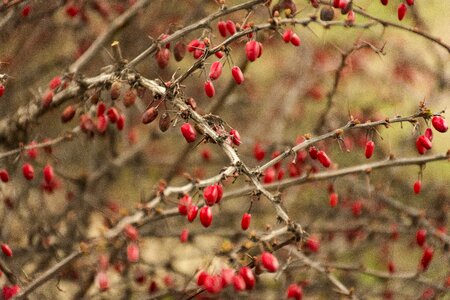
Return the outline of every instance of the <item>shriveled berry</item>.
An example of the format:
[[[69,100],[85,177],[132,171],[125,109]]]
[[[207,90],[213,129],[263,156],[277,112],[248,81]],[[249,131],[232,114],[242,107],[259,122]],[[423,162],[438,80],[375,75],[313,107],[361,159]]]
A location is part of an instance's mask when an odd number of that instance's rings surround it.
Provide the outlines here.
[[[186,45],[181,41],[180,41],[176,43],[173,50],[174,57],[177,62],[182,61],[184,57],[186,52]]]
[[[162,48],[156,53],[155,58],[159,68],[163,69],[168,65],[170,57],[170,50],[166,48]]]
[[[160,116],[159,123],[159,129],[163,132],[167,131],[169,128],[171,124],[171,120],[170,115],[166,112],[165,112]]]
[[[114,81],[111,86],[110,91],[110,96],[112,100],[115,100],[119,98],[121,94],[122,85],[120,81]]]
[[[73,116],[74,118],[76,112],[74,107],[72,105],[68,105],[64,110],[61,116],[61,119],[62,123],[66,123],[73,119]]]
[[[248,213],[244,213],[244,215],[242,217],[241,222],[241,226],[242,230],[247,230],[249,228],[251,221],[252,215]]]
[[[215,95],[215,91],[213,83],[209,80],[205,82],[204,87],[205,94],[210,98],[211,98]]]
[[[244,81],[244,76],[241,70],[238,66],[233,66],[232,69],[232,76],[234,80],[237,84],[242,84]]]
[[[188,143],[194,142],[196,139],[197,135],[195,130],[191,124],[190,123],[186,123],[181,126],[181,130],[182,134]]]
[[[263,252],[261,256],[261,261],[263,266],[268,272],[272,272],[272,273],[277,271],[279,267],[279,264],[277,259],[272,253],[268,252]]]
[[[137,97],[134,90],[130,88],[126,90],[123,99],[123,103],[125,107],[129,107],[133,105],[135,102]]]
[[[446,120],[440,116],[434,116],[432,119],[432,124],[434,128],[438,131],[443,133],[447,132],[448,128],[448,125]]]
[[[321,8],[320,13],[320,19],[323,21],[329,21],[333,20],[334,16],[334,9],[332,7],[328,6],[325,6]]]
[[[381,0],[381,2],[384,6],[388,5],[388,0]]]
[[[157,118],[158,114],[158,109],[155,107],[151,107],[147,109],[142,116],[142,123],[144,124],[148,124],[152,122]]]
[[[213,217],[211,209],[209,206],[205,206],[200,209],[200,216],[199,214],[200,220],[202,225],[207,228],[208,227],[211,225]]]

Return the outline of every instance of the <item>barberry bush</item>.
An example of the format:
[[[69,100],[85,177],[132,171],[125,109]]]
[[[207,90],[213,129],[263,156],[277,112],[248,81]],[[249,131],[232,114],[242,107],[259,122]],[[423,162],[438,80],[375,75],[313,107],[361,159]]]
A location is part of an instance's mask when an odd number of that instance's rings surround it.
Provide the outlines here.
[[[71,0],[67,1],[5,0],[0,5],[0,207],[1,283],[3,299],[283,299],[429,299],[450,297],[449,225],[450,139],[445,111],[450,103],[450,29],[449,2],[434,0],[266,0],[230,1]]]

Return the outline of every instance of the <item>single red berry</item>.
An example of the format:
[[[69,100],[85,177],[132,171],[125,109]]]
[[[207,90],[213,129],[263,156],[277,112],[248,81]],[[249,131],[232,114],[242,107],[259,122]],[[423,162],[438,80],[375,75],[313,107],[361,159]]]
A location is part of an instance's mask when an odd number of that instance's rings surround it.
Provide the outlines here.
[[[12,257],[13,255],[13,253],[11,249],[8,244],[2,243],[1,246],[2,251],[5,256]]]
[[[209,206],[205,206],[200,209],[200,220],[202,225],[206,228],[210,226],[212,222],[213,217],[211,209]]]
[[[340,2],[342,1],[338,0],[333,0],[333,7],[335,8],[339,8],[340,6]]]
[[[220,59],[224,57],[224,53],[221,51],[217,51],[214,53],[216,57]]]
[[[239,146],[241,144],[241,140],[240,135],[238,131],[234,129],[231,129],[229,134],[230,134],[231,139],[234,145]]]
[[[227,31],[226,22],[224,21],[219,21],[217,25],[218,27],[219,32],[222,37],[226,37],[227,35]]]
[[[44,94],[44,95],[41,102],[43,107],[46,108],[50,106],[53,100],[54,93],[51,89]]]
[[[54,177],[54,173],[53,168],[51,165],[47,164],[43,169],[44,179],[47,184],[50,184],[52,181]]]
[[[204,86],[204,90],[206,94],[209,98],[211,98],[215,95],[215,91],[213,83],[209,80],[205,82]]]
[[[238,66],[233,66],[232,69],[232,76],[234,80],[237,84],[242,84],[244,81],[244,76],[241,70]]]
[[[247,291],[248,290],[254,289],[253,288],[256,282],[255,277],[253,272],[249,267],[245,266],[240,269],[239,274],[244,279]]]
[[[398,7],[397,11],[398,15],[398,20],[400,21],[405,17],[407,10],[407,6],[403,3],[401,3]]]
[[[289,43],[291,40],[292,35],[293,33],[292,29],[288,28],[290,29],[285,30],[285,31],[282,36],[283,39],[285,43]]]
[[[406,3],[410,6],[414,5],[414,0],[406,0]]]
[[[314,160],[318,159],[317,158],[318,150],[313,146],[309,148],[308,151],[310,157]]]
[[[100,271],[97,275],[97,279],[100,291],[105,291],[109,289],[109,281],[107,275],[105,271]]]
[[[198,39],[195,39],[191,41],[187,46],[188,53],[189,52],[193,52],[195,51],[198,46],[199,48],[200,42]]]
[[[418,229],[416,233],[416,241],[419,246],[422,247],[425,243],[427,235],[427,230],[425,229]]]
[[[417,180],[414,184],[413,189],[415,194],[419,194],[421,190],[421,180]]]
[[[203,286],[208,293],[215,294],[220,293],[223,287],[222,280],[221,276],[217,275],[210,275],[206,277]]]
[[[127,248],[127,260],[132,263],[136,263],[139,259],[139,249],[138,245],[134,242],[133,242],[129,244]]]
[[[233,286],[235,291],[238,292],[244,291],[246,288],[246,283],[244,279],[241,275],[238,274],[233,277]]]
[[[102,134],[105,133],[108,125],[108,120],[104,115],[100,115],[97,119],[96,128],[98,132],[98,133]]]
[[[219,184],[215,184],[218,194],[217,198],[216,203],[219,203],[221,200],[223,196],[223,188],[222,184],[218,183]]]
[[[235,276],[235,272],[233,269],[229,268],[223,268],[220,275],[222,280],[222,286],[225,287],[232,284],[233,282],[233,277]]]
[[[197,285],[199,286],[203,286],[205,282],[205,279],[210,275],[207,272],[203,271],[201,271],[197,276]]]
[[[303,296],[303,294],[302,287],[297,284],[293,283],[294,284],[290,284],[287,289],[286,296],[289,299],[301,300]]]
[[[248,213],[244,213],[244,215],[242,217],[241,222],[241,226],[242,230],[247,230],[249,228],[252,216],[252,215]]]
[[[226,23],[226,28],[230,34],[230,35],[234,35],[236,32],[236,27],[235,23],[231,20],[227,20]]]
[[[193,57],[196,59],[200,58],[204,53],[205,50],[204,50],[206,47],[205,43],[201,42],[200,42],[197,47],[194,51],[193,53]]]
[[[170,56],[170,50],[166,48],[162,48],[155,54],[155,58],[159,68],[163,69],[169,64]]]
[[[419,141],[425,149],[430,150],[432,147],[432,142],[424,135],[420,135],[418,139]]]
[[[434,128],[438,131],[443,133],[447,132],[448,128],[448,125],[446,120],[440,116],[434,116],[432,119],[432,124]]]
[[[180,235],[180,239],[181,243],[183,243],[187,242],[189,236],[189,232],[188,229],[184,228],[186,229],[183,229]]]
[[[221,62],[220,61],[216,61],[211,64],[210,71],[208,76],[211,80],[215,80],[219,78],[222,72],[222,68],[223,66]]]
[[[264,159],[265,155],[265,151],[262,146],[258,143],[257,142],[254,146],[253,150],[253,154],[256,160],[258,161],[262,161]]]
[[[31,10],[31,6],[29,5],[25,5],[22,9],[21,14],[23,17],[27,17],[30,14]]]
[[[423,155],[426,151],[426,150],[419,138],[416,141],[416,148],[419,154]]]
[[[0,172],[0,180],[5,183],[7,183],[9,180],[9,174],[7,170],[5,169],[1,169]]]
[[[118,119],[116,123],[116,126],[119,131],[123,130],[123,129],[125,125],[125,116],[122,114],[121,114]]]
[[[129,224],[127,225],[126,225],[123,231],[125,236],[131,241],[137,241],[139,237],[139,231],[133,225]]]
[[[263,266],[267,271],[272,273],[277,271],[279,267],[279,264],[277,259],[274,255],[269,252],[263,252],[261,256],[261,261]]]
[[[159,289],[156,281],[155,280],[151,280],[151,281],[148,288],[148,293],[151,294],[152,294],[158,291]]]
[[[263,181],[265,184],[269,184],[273,182],[275,178],[276,172],[276,170],[272,167],[268,167],[264,172],[263,179]]]
[[[299,166],[297,166],[294,162],[293,164],[292,162],[288,164],[288,168],[289,176],[292,177],[296,177],[300,176],[301,172],[302,172]]]
[[[388,3],[388,0],[381,0],[381,2],[385,7]]]
[[[290,39],[291,44],[297,47],[300,46],[301,42],[300,38],[299,37],[296,33],[292,33],[292,35]]]
[[[252,62],[254,61],[260,56],[261,48],[260,44],[256,41],[255,40],[251,40],[246,43],[246,45],[245,50],[247,59]]]
[[[68,16],[73,18],[73,17],[77,16],[80,10],[77,6],[73,5],[68,5],[65,10],[67,15],[68,15]]]
[[[216,202],[218,198],[218,190],[216,185],[212,185],[208,186],[204,189],[203,196],[205,200],[205,203],[209,206],[213,206]]]
[[[336,207],[338,203],[338,194],[336,193],[331,193],[329,196],[329,203],[331,207]]]
[[[277,175],[277,180],[280,181],[284,178],[285,172],[281,167],[279,170],[278,168]]]
[[[433,248],[429,247],[426,247],[424,250],[420,263],[421,268],[425,271],[428,267],[433,257],[434,252]]]
[[[188,208],[187,217],[189,222],[193,222],[195,219],[197,215],[199,208],[198,210],[198,206],[194,205]]]
[[[66,123],[73,119],[73,116],[74,118],[76,112],[74,107],[72,105],[68,105],[64,110],[61,116],[61,119],[62,123]]]
[[[192,199],[189,195],[185,195],[179,200],[178,209],[179,213],[182,215],[187,215],[188,213],[188,209],[191,207],[192,203]]]
[[[211,151],[208,149],[203,149],[201,152],[201,156],[203,160],[208,161],[212,160],[211,159]]]
[[[5,285],[2,290],[2,294],[3,298],[1,299],[6,300],[8,300],[12,298],[20,292],[20,288],[18,285],[14,285],[10,287],[10,286]]]
[[[331,163],[331,161],[330,159],[324,151],[318,151],[317,153],[317,157],[319,161],[323,166],[327,168],[330,167]]]
[[[50,81],[49,86],[49,87],[52,91],[53,90],[60,86],[61,82],[61,78],[60,76],[56,76]]]
[[[432,141],[433,139],[433,133],[431,128],[427,128],[424,133],[424,136],[430,140],[428,141]]]
[[[0,97],[3,96],[5,90],[5,86],[4,85],[0,83]]]
[[[306,247],[312,252],[318,252],[320,248],[320,242],[318,238],[314,236],[311,236],[307,239],[306,243]]]
[[[101,101],[97,103],[97,107],[96,116],[98,117],[102,115],[104,115],[104,114],[106,110],[106,104],[102,101]]]
[[[115,107],[111,107],[107,110],[106,114],[108,118],[111,123],[114,123],[119,119],[120,115]]]
[[[34,177],[34,169],[32,165],[28,163],[25,163],[22,168],[22,172],[24,177],[28,180],[32,180]]]
[[[369,159],[372,157],[374,150],[375,145],[373,141],[371,140],[369,141],[367,141],[365,148],[365,156],[368,160]]]
[[[351,207],[353,215],[356,217],[360,216],[362,212],[362,202],[360,201],[356,201],[352,203],[352,207]]]
[[[191,124],[190,123],[186,123],[181,126],[181,130],[182,134],[188,143],[194,142],[196,139],[197,135],[195,130]]]
[[[390,274],[395,273],[396,269],[396,267],[393,261],[389,261],[388,264],[388,270]]]

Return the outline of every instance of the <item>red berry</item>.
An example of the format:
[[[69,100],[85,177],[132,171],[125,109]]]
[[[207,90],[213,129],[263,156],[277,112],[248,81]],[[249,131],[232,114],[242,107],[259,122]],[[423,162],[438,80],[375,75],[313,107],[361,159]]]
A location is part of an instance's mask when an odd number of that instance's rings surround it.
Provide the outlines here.
[[[0,97],[3,96],[5,89],[4,85],[0,83]]]
[[[427,233],[426,229],[419,229],[416,233],[416,240],[417,244],[421,247],[425,244]]]
[[[263,252],[261,256],[261,261],[263,266],[267,271],[272,273],[277,271],[279,267],[279,264],[277,258],[269,252]]]
[[[213,83],[209,80],[205,82],[204,86],[204,90],[206,94],[209,98],[211,98],[215,95],[215,91]]]
[[[414,0],[406,0],[406,3],[410,6],[414,5]]]
[[[253,154],[256,160],[258,161],[262,161],[264,159],[265,155],[265,151],[259,143],[256,143],[253,149]]]
[[[219,183],[214,185],[216,186],[216,188],[218,192],[218,196],[216,202],[217,203],[219,203],[223,196],[223,186]]]
[[[219,21],[217,25],[218,27],[219,32],[222,37],[226,37],[227,35],[227,30],[225,21]]]
[[[23,17],[27,17],[30,14],[31,10],[31,6],[29,5],[25,5],[22,9],[21,14]]]
[[[194,205],[195,206],[191,206],[188,208],[187,217],[189,222],[193,222],[195,219],[197,215],[198,211],[198,206]]]
[[[307,240],[306,243],[307,249],[308,247],[310,251],[314,252],[318,252],[320,247],[320,242],[318,238],[314,236],[310,236]]]
[[[180,239],[181,243],[185,243],[188,239],[189,233],[188,229],[184,228],[186,229],[183,229],[180,235]]]
[[[239,274],[244,279],[247,291],[253,289],[254,286],[256,281],[255,282],[255,277],[252,270],[249,267],[245,266],[240,269]]]
[[[291,38],[293,33],[292,29],[288,28],[290,29],[288,29],[283,33],[282,37],[285,43],[289,43],[291,40]]]
[[[197,285],[199,286],[203,286],[204,282],[205,284],[205,279],[210,275],[207,272],[203,271],[201,271],[197,276]]]
[[[56,89],[59,85],[60,87],[61,82],[61,78],[60,76],[56,76],[50,81],[49,86],[49,88],[52,90]]]
[[[47,184],[51,183],[54,177],[54,173],[53,169],[51,165],[47,164],[43,169],[44,179]]]
[[[247,230],[249,228],[252,216],[252,215],[248,213],[244,213],[244,215],[242,217],[241,222],[241,226],[242,230]]]
[[[80,10],[77,6],[73,5],[68,5],[70,6],[67,6],[65,10],[67,15],[72,18],[76,16],[76,14],[77,16]]]
[[[139,237],[139,233],[137,229],[133,225],[129,224],[127,225],[126,225],[123,231],[125,236],[131,241],[137,241]]]
[[[291,44],[292,44],[297,47],[300,46],[301,42],[300,38],[299,37],[296,33],[293,33],[290,40]]]
[[[385,7],[388,3],[388,0],[381,0],[381,2]]]
[[[270,167],[265,170],[263,178],[263,182],[266,184],[269,184],[273,182],[275,177],[276,173],[275,169],[272,167]]]
[[[241,140],[240,135],[238,131],[234,129],[231,129],[230,134],[229,132],[232,142],[237,146],[239,146],[241,144]]]
[[[235,23],[231,20],[227,20],[226,23],[226,28],[230,34],[230,35],[234,35],[236,32],[236,27]]]
[[[97,279],[100,291],[105,291],[109,289],[109,281],[106,272],[102,271],[97,274]]]
[[[433,139],[433,133],[431,128],[427,128],[424,133],[424,136],[428,138],[431,142]]]
[[[155,54],[155,58],[159,68],[163,69],[168,65],[170,58],[170,50],[166,48],[162,48]]]
[[[420,135],[418,139],[420,143],[421,143],[424,148],[428,150],[432,148],[432,144],[430,140],[424,135]]]
[[[215,275],[210,275],[206,277],[203,286],[207,292],[212,293],[210,294],[215,294],[219,293],[222,289],[223,288],[221,276]]]
[[[218,51],[214,53],[217,58],[221,59],[224,55],[222,51]]]
[[[111,123],[114,123],[118,120],[120,116],[116,108],[114,107],[110,107],[107,111],[106,113],[108,118]]]
[[[211,225],[213,217],[212,214],[211,208],[209,206],[205,206],[201,208],[200,213],[200,220],[202,225],[207,228],[208,227]]]
[[[7,170],[5,169],[1,169],[0,172],[0,180],[5,183],[7,183],[9,180],[9,174]]]
[[[360,201],[356,201],[352,203],[352,207],[351,207],[353,215],[356,217],[360,216],[362,211],[362,202]]]
[[[374,150],[375,145],[373,141],[371,140],[369,141],[367,141],[365,148],[365,157],[368,159],[372,157]]]
[[[448,125],[446,120],[440,116],[434,116],[432,119],[432,124],[434,128],[438,131],[443,133],[447,132],[448,128]]]
[[[220,61],[216,61],[211,64],[209,75],[208,77],[212,80],[215,80],[219,78],[222,72],[222,68],[223,66],[221,62]],[[211,95],[210,97],[212,97]]]
[[[426,151],[426,150],[419,138],[416,141],[416,148],[419,154],[423,155]]]
[[[335,8],[339,8],[340,6],[340,0],[333,0],[333,7]]]
[[[234,80],[237,84],[240,84],[244,82],[244,76],[241,70],[238,66],[233,66],[232,69],[232,76]]]
[[[104,102],[100,101],[99,103],[98,101],[96,115],[98,117],[102,115],[104,115],[104,114],[106,110],[106,104]]]
[[[230,285],[233,283],[233,277],[235,276],[235,272],[233,269],[229,268],[223,268],[221,272],[222,284],[223,287]]]
[[[317,159],[318,150],[313,146],[309,148],[308,151],[309,154],[312,159],[315,160]]]
[[[260,44],[256,41],[255,40],[251,40],[246,43],[245,51],[246,53],[247,59],[252,62],[256,60],[261,54],[261,48]]]
[[[203,54],[206,47],[205,43],[201,42],[200,42],[197,47],[194,51],[193,53],[193,57],[196,59],[200,58]]]
[[[127,248],[127,260],[132,263],[134,263],[138,261],[139,259],[139,249],[138,245],[134,242],[133,242],[129,244]]]
[[[407,11],[407,6],[403,3],[401,3],[398,7],[397,11],[398,15],[398,18],[400,22],[405,16]]]
[[[98,133],[102,134],[105,133],[108,125],[108,120],[104,115],[100,115],[97,119],[96,128],[98,132]]]
[[[338,197],[337,193],[331,193],[329,196],[329,203],[331,207],[336,207],[338,203]]]
[[[197,135],[195,130],[191,124],[190,123],[186,123],[181,126],[181,130],[182,134],[188,143],[194,142],[196,139]]]
[[[49,107],[53,100],[54,93],[51,89],[44,94],[44,95],[41,102],[43,107],[47,108],[48,107]]]
[[[296,284],[290,284],[288,287],[286,294],[286,297],[289,299],[301,300],[303,295],[302,287]]]
[[[187,46],[188,53],[189,52],[194,52],[194,49],[195,51],[198,46],[199,48],[200,43],[201,42],[197,39],[195,39],[191,41]]]
[[[331,161],[330,159],[324,151],[318,151],[317,153],[317,157],[319,161],[323,166],[327,168],[330,167],[331,163]]]
[[[235,275],[233,278],[233,286],[235,291],[238,292],[244,291],[246,287],[246,283],[244,279],[241,275]]]
[[[179,200],[178,209],[178,210],[181,215],[187,215],[188,213],[188,211],[192,204],[192,199],[189,195],[185,195]]]
[[[32,165],[28,163],[25,163],[22,168],[22,172],[24,177],[28,180],[32,180],[34,177],[34,169]]]
[[[2,295],[4,300],[8,300],[12,298],[20,292],[20,288],[18,285],[14,285],[10,287],[6,285],[5,285],[2,290]]]
[[[211,159],[211,153],[209,149],[203,149],[201,153],[201,155],[202,159],[206,161],[210,161]]]
[[[390,261],[388,263],[388,270],[390,274],[395,273],[396,269],[394,262]]]
[[[216,202],[218,198],[218,190],[216,185],[209,185],[211,186],[207,186],[204,190],[203,196],[205,200],[205,203],[209,206],[213,206]]]
[[[420,263],[421,268],[425,271],[428,267],[433,257],[434,252],[433,248],[429,247],[426,247],[424,250]]]
[[[421,190],[421,182],[422,181],[418,180],[414,183],[413,190],[414,188],[414,193],[417,194],[419,194]]]
[[[13,255],[13,253],[11,249],[8,244],[2,243],[1,245],[1,249],[4,255],[10,257],[14,256]]]
[[[125,124],[125,117],[122,113],[119,117],[119,118],[116,123],[116,126],[119,131],[120,131],[124,128]]]

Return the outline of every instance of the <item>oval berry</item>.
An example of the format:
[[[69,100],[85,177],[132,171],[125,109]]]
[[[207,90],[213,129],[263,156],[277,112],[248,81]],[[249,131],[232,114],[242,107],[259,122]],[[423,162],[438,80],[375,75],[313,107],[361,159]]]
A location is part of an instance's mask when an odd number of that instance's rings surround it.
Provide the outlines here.
[[[235,23],[231,20],[227,20],[226,23],[226,28],[230,34],[230,35],[234,35],[236,32],[236,27]]]
[[[8,244],[2,243],[1,245],[1,249],[4,255],[8,257],[12,257],[13,255],[13,253],[11,249]]]
[[[329,196],[329,203],[331,207],[336,207],[338,203],[338,197],[337,193],[331,193]]]
[[[219,21],[217,25],[218,27],[219,32],[222,37],[226,37],[227,35],[227,31],[226,22],[224,21]]]
[[[446,120],[440,116],[434,116],[432,119],[432,124],[434,128],[438,131],[443,133],[447,132],[448,128],[448,125]]]
[[[306,242],[306,246],[310,251],[314,252],[318,252],[320,248],[320,242],[318,238],[314,236],[310,236],[307,240]]]
[[[425,149],[430,150],[432,147],[432,142],[424,135],[420,135],[418,139],[419,141]]]
[[[193,222],[197,216],[198,211],[198,209],[199,211],[198,206],[195,205],[188,207],[187,218],[189,222]]]
[[[368,160],[369,159],[372,157],[374,150],[375,145],[373,141],[367,141],[365,148],[365,156]]]
[[[244,76],[241,70],[238,66],[233,66],[232,69],[232,76],[234,80],[238,85],[243,83],[244,81]]]
[[[218,198],[218,190],[216,185],[209,185],[211,186],[207,186],[204,190],[203,196],[205,200],[205,203],[209,206],[213,206],[216,202]]]
[[[427,128],[424,133],[424,136],[430,140],[428,141],[432,141],[433,139],[433,133],[431,128]]]
[[[420,263],[421,268],[425,271],[428,267],[433,257],[434,253],[434,252],[433,248],[429,247],[428,247],[424,249],[424,250]]]
[[[155,107],[150,107],[143,113],[142,118],[142,123],[144,124],[148,124],[152,122],[157,118],[158,114],[158,109]]]
[[[253,40],[249,41],[246,44],[245,50],[247,59],[251,62],[255,61],[260,55],[261,49],[260,45],[257,41]]]
[[[183,243],[187,242],[189,236],[189,232],[188,229],[184,228],[186,229],[183,229],[180,235],[180,242]]]
[[[244,291],[246,288],[246,283],[244,279],[241,275],[235,275],[233,278],[233,286],[235,291],[238,292]]]
[[[427,233],[426,229],[418,229],[416,233],[416,241],[419,246],[422,247],[425,243],[427,235]]]
[[[274,255],[269,252],[263,252],[261,256],[261,261],[263,266],[267,271],[272,273],[277,271],[279,267],[279,264],[277,259]]]
[[[415,194],[419,194],[421,190],[421,182],[422,181],[418,180],[414,183],[413,189]]]
[[[301,300],[303,295],[302,287],[294,283],[292,284],[290,284],[287,289],[286,296],[289,299]]]
[[[245,266],[240,269],[239,274],[244,279],[247,291],[248,290],[254,289],[253,288],[256,282],[255,277],[253,272],[249,267]]]
[[[231,129],[230,134],[229,132],[232,142],[237,146],[239,146],[241,144],[241,140],[240,135],[238,131],[234,129]]]
[[[327,168],[330,167],[331,163],[331,161],[330,159],[324,151],[318,151],[317,156],[317,157],[319,161],[323,166]]]
[[[198,46],[199,48],[200,42],[198,39],[195,39],[191,41],[187,46],[188,53],[189,52],[193,52],[195,51]]]
[[[242,230],[247,230],[249,228],[251,221],[252,215],[248,213],[244,213],[244,215],[242,217],[241,222],[241,226]]]
[[[285,30],[285,31],[282,36],[283,40],[285,43],[289,43],[291,40],[292,35],[293,33],[292,29],[289,29]]]
[[[197,135],[195,130],[191,124],[190,123],[186,123],[181,126],[181,130],[182,134],[188,143],[194,142],[196,139]]]
[[[253,149],[253,154],[256,160],[258,161],[262,161],[264,159],[265,155],[265,151],[259,143],[256,143]]]
[[[130,243],[127,248],[127,260],[132,263],[136,263],[139,259],[139,248],[137,244],[133,242],[134,243]]]
[[[32,165],[28,163],[25,163],[22,168],[22,172],[24,177],[28,180],[32,180],[34,177],[34,169]]]
[[[208,77],[212,80],[215,80],[219,78],[222,72],[222,68],[223,66],[221,62],[220,61],[216,61],[211,64],[209,75]],[[210,97],[212,97],[211,95]]]
[[[210,98],[211,98],[215,95],[215,91],[213,83],[209,80],[205,82],[204,87],[205,94]]]
[[[192,198],[188,195],[184,195],[179,201],[178,206],[178,210],[181,215],[187,215],[188,213],[188,211],[192,204]]]
[[[398,16],[398,20],[401,21],[402,21],[406,14],[407,10],[407,6],[403,3],[401,3],[398,7],[397,12]]]
[[[51,183],[54,177],[54,173],[53,168],[51,165],[47,164],[43,169],[44,179],[47,184]]]
[[[296,33],[292,33],[292,35],[290,39],[291,44],[292,44],[297,47],[300,46],[301,42],[300,38],[299,37]]]
[[[0,180],[5,183],[7,183],[9,180],[9,174],[7,170],[5,169],[1,169],[0,172]]]
[[[211,209],[209,206],[205,206],[201,208],[200,213],[200,220],[202,225],[206,228],[210,226],[213,218]]]
[[[381,2],[384,6],[388,5],[388,0],[381,0]]]

